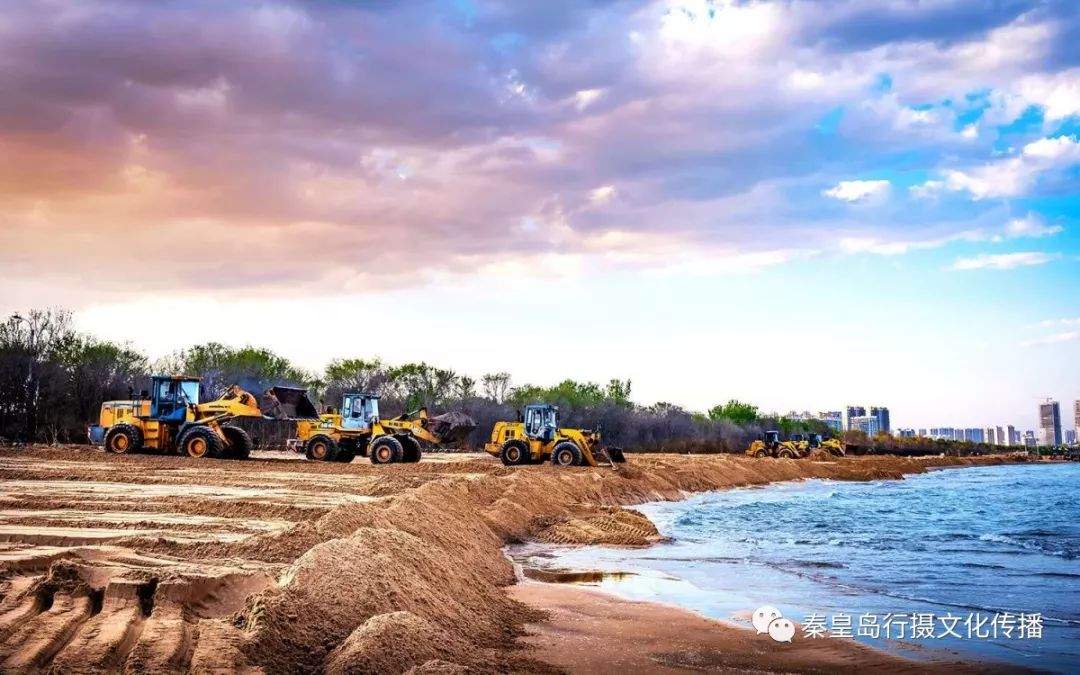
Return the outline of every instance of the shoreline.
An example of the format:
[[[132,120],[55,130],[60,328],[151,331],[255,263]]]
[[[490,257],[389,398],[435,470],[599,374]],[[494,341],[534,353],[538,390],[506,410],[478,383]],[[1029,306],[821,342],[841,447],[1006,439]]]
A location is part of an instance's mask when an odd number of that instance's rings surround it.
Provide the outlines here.
[[[556,579],[557,571],[527,570],[517,562],[518,582],[507,590],[512,597],[546,613],[547,620],[527,625],[527,635],[520,639],[538,651],[538,658],[573,673],[604,673],[626,668],[631,672],[684,673],[718,670],[804,672],[829,672],[982,673],[1027,672],[1022,668],[993,661],[966,658],[949,651],[926,649],[927,658],[914,659],[881,647],[848,640],[828,637],[817,640],[796,639],[793,643],[779,643],[734,620],[715,618],[674,603],[627,598],[614,591],[586,586],[593,575],[619,574],[586,569],[567,569],[565,579]],[[947,464],[926,467],[926,472],[997,464],[997,462],[966,464]],[[756,485],[724,487],[706,492],[760,487]],[[765,483],[769,485],[790,482],[782,480]],[[799,476],[789,481],[809,480]]]
[[[520,640],[532,648],[536,657],[569,673],[649,672],[670,674],[708,671],[830,673],[839,672],[938,673],[989,673],[1026,672],[1021,668],[1001,664],[950,658],[912,659],[851,640],[828,638],[780,643],[734,622],[714,619],[677,605],[626,599],[612,593],[573,584],[550,583],[525,579],[508,589],[512,598],[547,613],[547,619],[527,625],[527,634]]]

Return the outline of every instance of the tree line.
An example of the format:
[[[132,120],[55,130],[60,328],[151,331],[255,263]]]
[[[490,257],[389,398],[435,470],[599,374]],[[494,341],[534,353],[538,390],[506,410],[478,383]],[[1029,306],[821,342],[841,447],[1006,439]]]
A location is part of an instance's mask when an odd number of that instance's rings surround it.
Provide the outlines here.
[[[521,406],[542,401],[559,405],[563,427],[601,428],[607,442],[633,450],[688,452],[741,452],[765,429],[779,428],[783,433],[816,432],[828,435],[829,429],[819,421],[795,421],[763,414],[755,406],[732,399],[701,413],[665,401],[645,406],[631,402],[631,381],[615,379],[603,384],[568,379],[552,386],[515,383],[507,372],[489,373],[478,379],[427,363],[390,364],[370,357],[332,359],[320,373],[306,371],[269,349],[251,346],[235,347],[213,342],[186,347],[154,362],[129,345],[103,340],[76,330],[69,311],[48,309],[11,314],[0,325],[0,440],[49,443],[85,441],[86,425],[96,422],[102,401],[129,398],[132,391],[148,390],[151,373],[201,376],[204,399],[214,398],[233,382],[258,395],[274,384],[307,387],[320,408],[339,405],[343,392],[362,391],[379,394],[382,413],[386,417],[427,407],[433,414],[454,409],[471,415],[478,425],[468,442],[474,448],[483,444],[496,420],[513,419]]]

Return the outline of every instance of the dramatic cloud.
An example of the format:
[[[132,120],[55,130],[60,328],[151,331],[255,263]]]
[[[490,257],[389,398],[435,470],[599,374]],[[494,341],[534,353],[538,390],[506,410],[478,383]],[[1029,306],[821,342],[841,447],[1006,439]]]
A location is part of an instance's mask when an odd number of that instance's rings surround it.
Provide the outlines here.
[[[960,241],[979,219],[1015,217],[994,200],[1048,189],[1078,160],[1077,140],[1065,126],[1077,113],[1076,19],[1070,3],[986,3],[668,1],[522,4],[496,1],[431,3],[241,2],[224,4],[102,0],[76,3],[26,2],[6,7],[0,26],[0,244],[4,275],[33,280],[35,294],[58,290],[122,295],[137,287],[277,295],[312,289],[378,289],[424,285],[488,270],[535,269],[558,275],[626,267],[662,271],[703,255],[754,268],[841,252],[902,252],[930,247],[919,242]],[[1022,150],[996,157],[1004,130],[1034,107],[1042,122],[1007,139]],[[919,170],[918,182],[856,179]],[[978,204],[935,206],[950,196],[971,196]]]
[[[1040,252],[1021,252],[1006,254],[986,254],[968,258],[959,258],[950,268],[954,270],[975,270],[982,269],[1009,270],[1021,267],[1041,265],[1053,260],[1056,256]]]

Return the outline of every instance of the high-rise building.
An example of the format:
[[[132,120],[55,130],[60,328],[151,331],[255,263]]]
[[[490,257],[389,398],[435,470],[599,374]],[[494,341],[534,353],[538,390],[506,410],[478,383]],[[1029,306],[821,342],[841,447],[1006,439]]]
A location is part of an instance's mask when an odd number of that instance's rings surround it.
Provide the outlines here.
[[[994,444],[1001,446],[1006,446],[1010,444],[1008,439],[1005,434],[1003,427],[997,426],[995,429],[995,437]]]
[[[849,418],[849,430],[854,430],[861,431],[872,438],[881,431],[878,425],[878,418],[874,416],[864,415],[862,416],[854,416]]]
[[[870,415],[876,417],[878,421],[878,427],[881,432],[886,433],[891,433],[891,429],[889,411],[888,407],[876,406],[870,408]]]
[[[914,429],[904,429],[902,428],[897,430],[897,436],[903,438],[913,438],[917,435]]]
[[[1078,433],[1080,433],[1080,399],[1074,401],[1074,425]]]
[[[984,431],[984,442],[992,445],[996,443],[995,429],[992,427],[987,427]]]
[[[1060,413],[1060,407],[1058,402],[1051,399],[1047,399],[1039,405],[1039,429],[1040,435],[1039,440],[1041,444],[1057,446],[1062,444],[1062,439]]]
[[[865,407],[859,406],[846,406],[843,417],[843,426],[845,430],[850,430],[854,428],[851,423],[851,419],[855,417],[861,417],[866,415],[866,411]]]
[[[1063,440],[1066,445],[1075,445],[1077,442],[1077,430],[1067,429],[1063,431]]]
[[[818,413],[818,418],[822,421],[831,429],[837,432],[844,431],[843,414],[841,411],[824,411]]]
[[[918,429],[918,436],[921,437],[926,437],[927,435],[927,429],[923,428],[919,428],[921,429]]]
[[[1021,434],[1016,429],[1013,425],[1007,425],[1007,433],[1008,445],[1012,446],[1021,444]]]
[[[1023,441],[1025,446],[1030,447],[1035,447],[1037,444],[1036,433],[1032,430],[1028,430],[1024,432]]]

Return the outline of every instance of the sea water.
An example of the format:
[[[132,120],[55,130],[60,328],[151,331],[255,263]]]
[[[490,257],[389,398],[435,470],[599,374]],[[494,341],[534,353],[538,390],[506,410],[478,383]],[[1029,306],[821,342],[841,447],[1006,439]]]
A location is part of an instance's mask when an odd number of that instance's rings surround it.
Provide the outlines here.
[[[625,597],[676,604],[717,619],[736,619],[765,604],[801,622],[820,617],[828,635],[849,616],[855,639],[914,658],[979,659],[1066,672],[1080,670],[1080,464],[1027,464],[931,471],[902,480],[847,482],[812,480],[698,494],[678,502],[659,502],[638,506],[670,541],[644,549],[524,545],[510,554],[529,568],[630,571],[593,584]],[[901,619],[914,613],[925,626],[916,640]],[[1022,614],[1029,618],[1023,638],[1017,625],[1008,638],[1004,630]],[[856,635],[859,623],[879,624],[879,634]],[[1035,615],[1041,620],[1041,636],[1036,636]],[[932,632],[926,630],[927,615],[936,624]],[[880,629],[889,621],[888,638]]]

